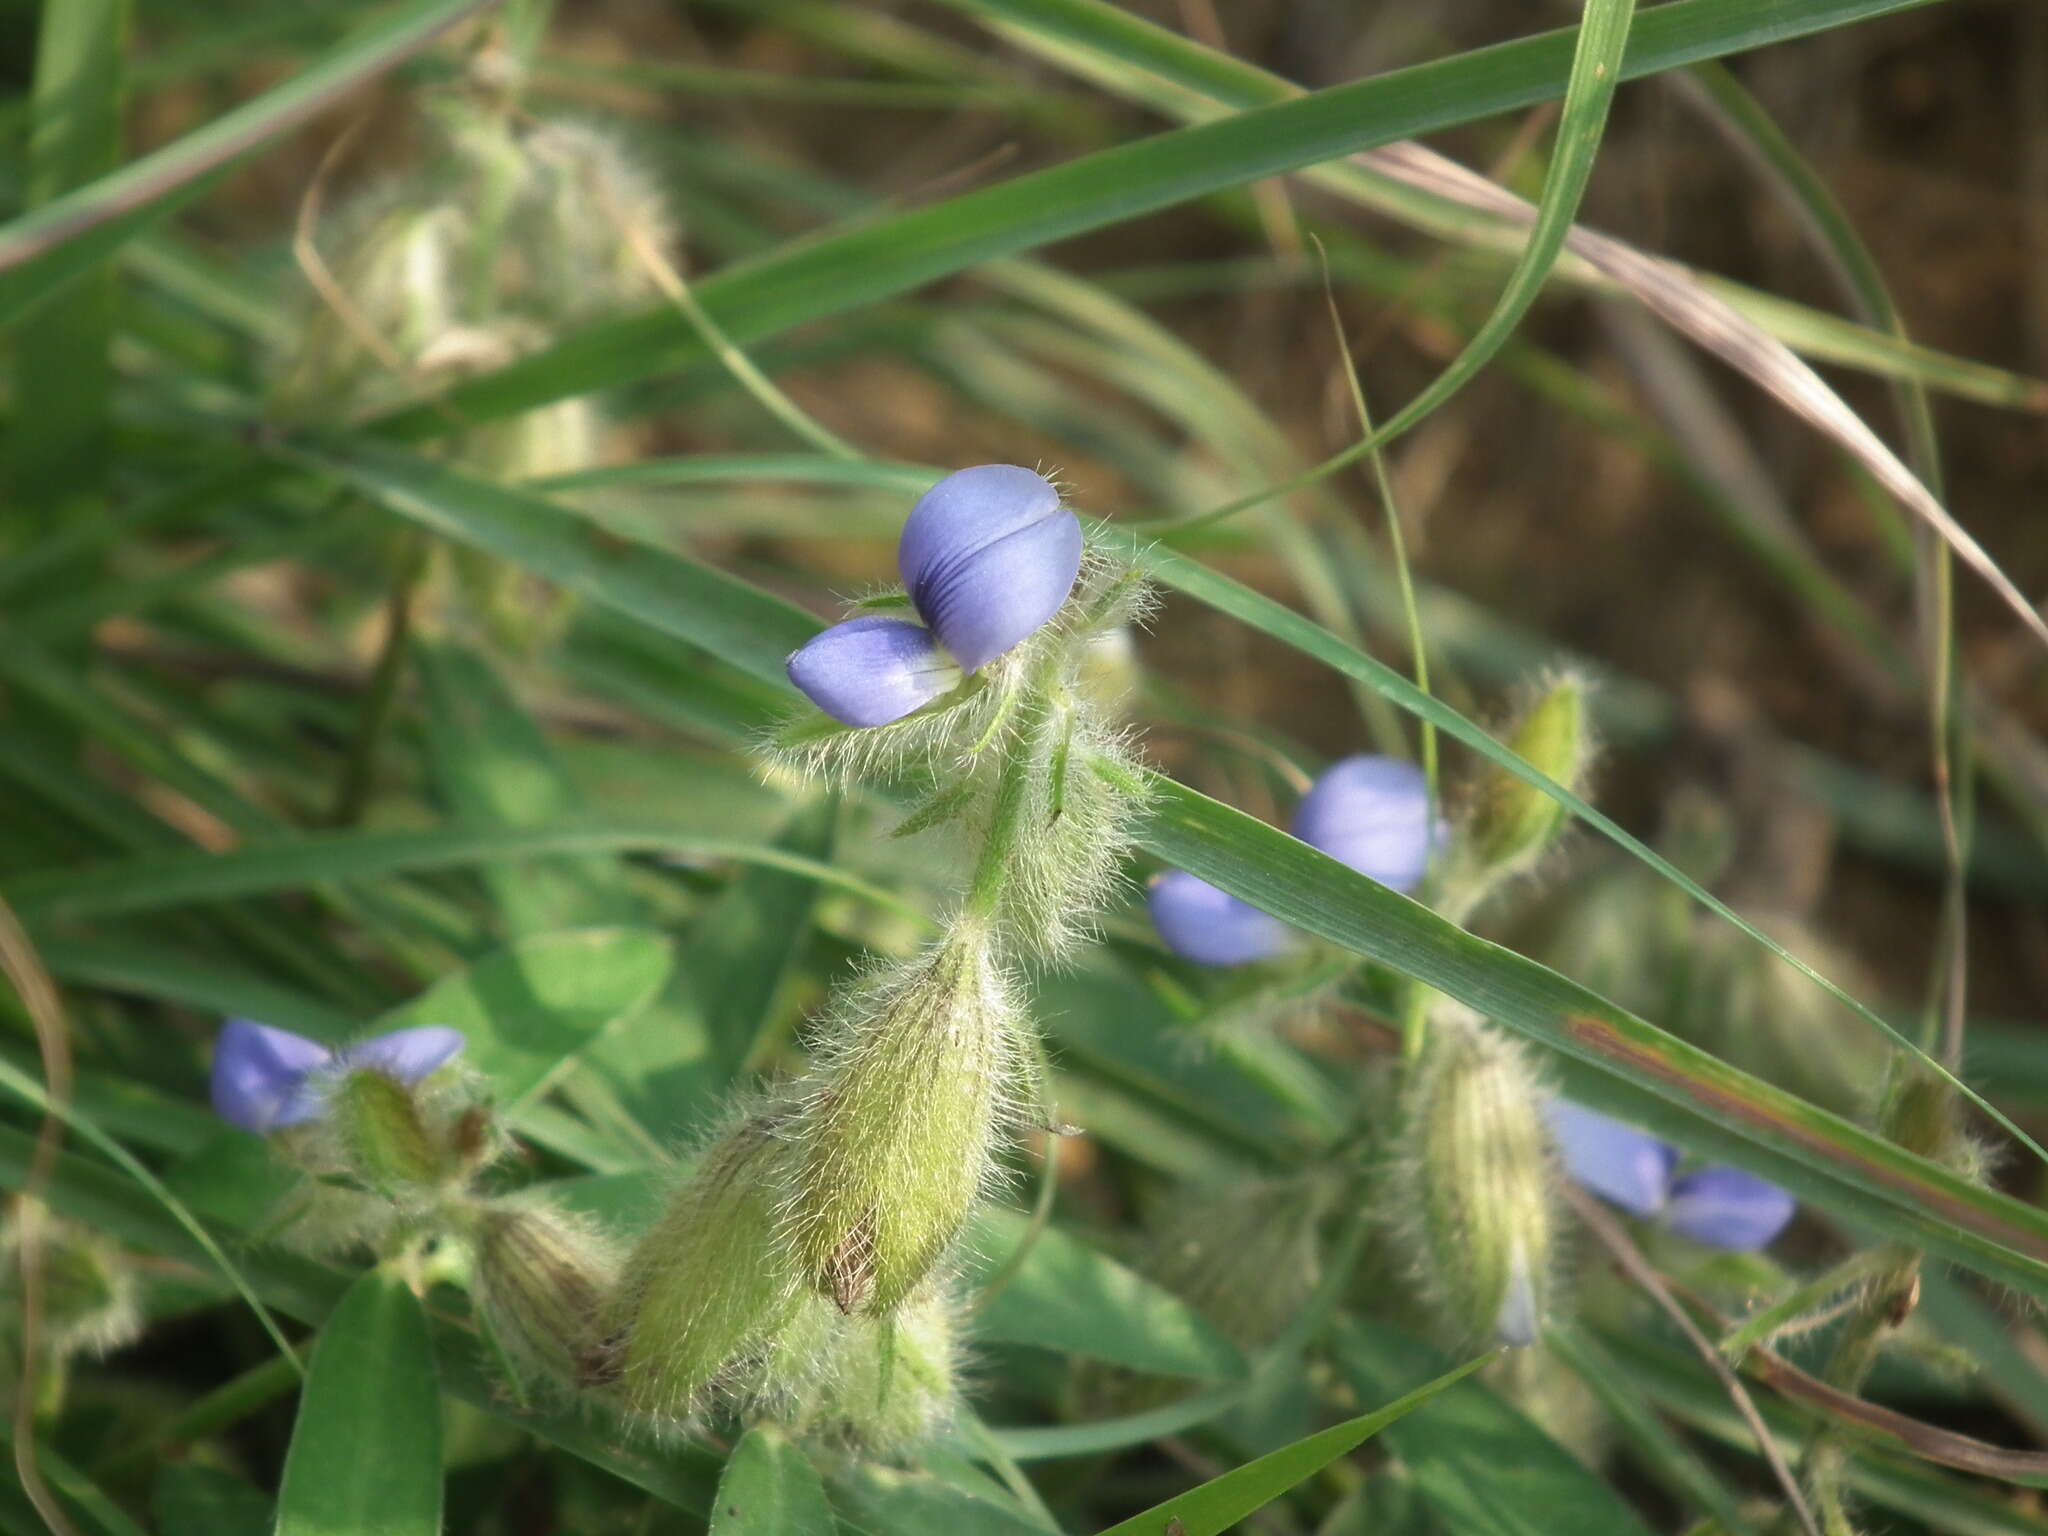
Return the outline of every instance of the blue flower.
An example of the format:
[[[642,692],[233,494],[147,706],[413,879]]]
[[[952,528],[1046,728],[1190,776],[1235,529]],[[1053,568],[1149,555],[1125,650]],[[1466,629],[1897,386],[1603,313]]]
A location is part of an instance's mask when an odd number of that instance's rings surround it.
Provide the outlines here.
[[[1660,1216],[1672,1230],[1710,1247],[1751,1252],[1767,1246],[1791,1220],[1797,1205],[1790,1193],[1740,1169],[1724,1165],[1711,1166],[1672,1180],[1680,1157],[1676,1147],[1623,1122],[1556,1097],[1547,1104],[1547,1115],[1564,1171],[1576,1183],[1636,1216]]]
[[[1433,842],[1441,839],[1441,830],[1430,808],[1425,775],[1414,763],[1389,757],[1362,755],[1340,759],[1317,778],[1297,810],[1293,825],[1294,835],[1333,858],[1401,893],[1413,892],[1422,882]]]
[[[1712,1166],[1679,1178],[1671,1187],[1665,1218],[1673,1230],[1710,1247],[1751,1252],[1766,1247],[1791,1220],[1797,1205],[1790,1193],[1742,1170],[1728,1166]]]
[[[899,573],[919,614],[964,671],[971,674],[1026,639],[1052,617],[1069,596],[1079,571],[1084,540],[1077,516],[1062,506],[1058,490],[1043,476],[1015,465],[982,465],[946,476],[917,502],[905,524],[898,551]]]
[[[951,689],[960,681],[961,671],[939,648],[931,631],[908,620],[866,614],[833,626],[813,638],[788,658],[787,669],[792,682],[824,712],[849,727],[874,727],[900,719]]]
[[[1552,1098],[1546,1105],[1547,1120],[1565,1172],[1574,1182],[1636,1216],[1653,1216],[1664,1207],[1678,1156],[1675,1147],[1627,1124],[1561,1098]]]
[[[1166,870],[1152,880],[1146,897],[1153,923],[1168,948],[1184,958],[1208,966],[1236,966],[1271,958],[1291,946],[1295,933],[1287,924],[1183,870]]]
[[[446,1026],[421,1026],[389,1032],[333,1050],[294,1033],[244,1019],[230,1019],[224,1026],[217,1040],[211,1079],[212,1104],[223,1119],[260,1135],[306,1123],[322,1114],[328,1084],[350,1070],[374,1070],[410,1086],[442,1067],[464,1047],[462,1033]]]

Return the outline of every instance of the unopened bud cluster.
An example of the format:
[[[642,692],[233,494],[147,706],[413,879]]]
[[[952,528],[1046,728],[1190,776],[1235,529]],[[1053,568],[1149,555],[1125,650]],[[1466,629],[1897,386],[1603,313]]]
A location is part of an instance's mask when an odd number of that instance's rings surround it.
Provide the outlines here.
[[[586,123],[527,119],[502,98],[456,94],[436,102],[437,147],[420,166],[391,178],[313,231],[312,308],[281,368],[273,408],[286,423],[361,420],[438,395],[452,386],[537,353],[590,320],[650,298],[654,291],[648,264],[674,244],[674,230],[659,188],[613,135]],[[513,483],[591,468],[603,457],[604,425],[588,397],[560,400],[502,421],[464,424],[447,439],[452,458],[495,481]],[[568,599],[505,563],[464,547],[440,550],[430,570],[436,612],[473,615],[498,642],[530,652],[553,638],[568,615]]]

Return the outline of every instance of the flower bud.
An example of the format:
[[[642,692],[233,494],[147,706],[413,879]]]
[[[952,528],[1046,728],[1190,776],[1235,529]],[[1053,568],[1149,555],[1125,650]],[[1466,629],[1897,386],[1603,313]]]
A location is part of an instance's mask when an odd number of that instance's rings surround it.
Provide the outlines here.
[[[1548,1137],[1544,1126],[1542,1090],[1518,1045],[1465,1010],[1444,1010],[1431,1017],[1425,1048],[1404,1095],[1403,1128],[1408,1150],[1398,1167],[1397,1189],[1422,1278],[1445,1322],[1466,1338],[1492,1337],[1515,1347],[1532,1343],[1541,1330],[1546,1305],[1553,1226],[1548,1185]]]
[[[1472,850],[1484,863],[1502,874],[1523,871],[1539,860],[1566,827],[1569,812],[1548,794],[1497,766],[1489,767],[1469,830]],[[1553,682],[1518,721],[1506,743],[1529,764],[1568,790],[1580,790],[1591,755],[1590,727],[1586,719],[1586,685],[1582,679],[1569,675]]]
[[[1297,935],[1287,924],[1183,870],[1167,870],[1154,877],[1148,888],[1147,903],[1151,918],[1164,944],[1178,956],[1204,966],[1225,967],[1249,964],[1281,955],[1295,943]]]
[[[1545,1115],[1564,1172],[1577,1184],[1634,1215],[1651,1217],[1664,1207],[1678,1156],[1676,1148],[1623,1122],[1555,1096],[1546,1102]]]
[[[618,1254],[609,1238],[588,1223],[543,1202],[524,1198],[491,1202],[476,1212],[473,1230],[472,1297],[478,1313],[521,1378],[571,1388],[584,1385],[603,1370],[601,1330],[603,1314],[618,1274]]]
[[[662,1424],[683,1420],[770,1343],[792,1315],[801,1296],[799,1275],[778,1232],[779,1166],[788,1156],[776,1109],[745,1120],[706,1151],[694,1172],[676,1190],[661,1218],[631,1252],[605,1317],[602,1346],[584,1373],[594,1385],[613,1385],[627,1410]]]
[[[1797,1210],[1794,1198],[1786,1191],[1733,1166],[1712,1166],[1681,1177],[1672,1185],[1664,1219],[1673,1230],[1706,1246],[1748,1252],[1763,1249],[1783,1230]]]
[[[813,638],[786,660],[790,680],[824,712],[843,724],[864,729],[884,725],[906,716],[954,688],[961,679],[960,669],[940,649],[931,631],[914,622],[867,614],[834,625]]]
[[[1341,759],[1318,777],[1296,811],[1293,834],[1329,856],[1401,893],[1413,892],[1424,878],[1433,844],[1441,834],[1430,807],[1425,775],[1415,764],[1389,757],[1362,755]]]
[[[828,1053],[799,1092],[799,1108],[790,1125],[790,1193],[783,1217],[794,1254],[808,1281],[845,1311],[881,1315],[903,1302],[939,1261],[993,1171],[996,1148],[1021,1063],[1018,1010],[982,932],[963,926],[924,955],[851,994],[829,1033]]]
[[[1560,1098],[1551,1098],[1544,1109],[1563,1170],[1576,1184],[1638,1217],[1660,1215],[1671,1229],[1711,1247],[1750,1252],[1766,1246],[1789,1222],[1797,1207],[1791,1194],[1755,1176],[1730,1166],[1711,1166],[1672,1180],[1679,1161],[1678,1148],[1627,1124]]]
[[[1062,505],[1058,489],[1036,472],[1013,465],[984,465],[949,474],[916,502],[899,542],[899,571],[916,610],[965,672],[972,673],[1020,643],[1047,622],[1065,602],[1079,574],[1084,540],[1077,516]]]
[[[958,1407],[957,1373],[960,1350],[958,1304],[935,1288],[912,1298],[888,1317],[839,1317],[827,1356],[828,1368],[813,1399],[798,1406],[799,1420],[815,1432],[870,1456],[899,1457],[938,1435]]]
[[[374,1188],[432,1185],[441,1181],[453,1169],[453,1158],[430,1135],[414,1097],[407,1087],[375,1070],[349,1070],[329,1090],[328,1116],[346,1153],[350,1169]]]
[[[136,1339],[145,1325],[139,1303],[139,1290],[131,1263],[116,1243],[90,1229],[41,1209],[28,1219],[18,1205],[0,1229],[0,1278],[9,1290],[19,1285],[18,1257],[27,1226],[33,1226],[39,1264],[43,1345],[52,1359],[60,1360],[82,1353],[100,1357]]]

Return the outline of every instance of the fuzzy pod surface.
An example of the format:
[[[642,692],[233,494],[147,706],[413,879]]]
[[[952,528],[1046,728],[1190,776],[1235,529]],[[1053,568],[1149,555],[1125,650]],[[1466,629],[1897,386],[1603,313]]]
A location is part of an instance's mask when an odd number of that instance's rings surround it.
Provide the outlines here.
[[[1446,1010],[1432,1016],[1425,1046],[1402,1098],[1404,1155],[1397,1163],[1399,1210],[1424,1290],[1446,1326],[1465,1340],[1492,1338],[1518,1348],[1535,1342],[1546,1311],[1555,1221],[1550,1191],[1550,1149],[1541,1088],[1521,1046],[1474,1016]]]
[[[609,1385],[629,1412],[661,1425],[676,1425],[697,1410],[787,1324],[801,1296],[800,1279],[778,1229],[779,1166],[787,1155],[774,1110],[746,1118],[705,1152],[694,1172],[676,1187],[663,1214],[630,1253],[606,1316],[601,1352],[588,1374],[594,1385]]]
[[[843,1003],[818,1067],[798,1092],[798,1106],[789,1126],[788,1192],[783,1213],[789,1244],[808,1283],[848,1313],[884,1314],[902,1303],[933,1270],[992,1175],[1022,1064],[1021,1016],[984,933],[965,924],[921,956],[857,989]]]
[[[619,1254],[610,1238],[588,1222],[537,1199],[517,1198],[486,1203],[475,1215],[472,1231],[472,1294],[476,1309],[521,1380],[560,1391],[583,1387],[602,1374],[602,1319],[619,1277]]]

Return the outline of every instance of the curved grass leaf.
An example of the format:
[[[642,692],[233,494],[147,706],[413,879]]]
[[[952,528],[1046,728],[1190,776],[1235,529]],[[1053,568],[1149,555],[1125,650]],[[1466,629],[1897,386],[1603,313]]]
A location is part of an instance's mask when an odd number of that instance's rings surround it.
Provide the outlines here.
[[[1377,1410],[1322,1431],[1267,1454],[1101,1532],[1100,1536],[1152,1536],[1175,1529],[1183,1536],[1222,1536],[1239,1522],[1485,1364],[1490,1356],[1479,1356]]]
[[[721,1476],[711,1514],[708,1536],[833,1536],[835,1526],[820,1477],[802,1451],[781,1432],[765,1425],[749,1429],[735,1446]]]
[[[351,43],[333,51],[306,72],[149,155],[0,227],[0,327],[11,324],[69,282],[115,253],[125,240],[200,193],[216,172],[293,129],[427,45],[444,30],[490,4],[492,0],[414,0]]]
[[[315,1347],[285,1463],[279,1498],[276,1536],[440,1536],[442,1500],[441,1409],[431,1341],[421,1304],[397,1277],[372,1269],[356,1280],[327,1321]]]
[[[529,938],[447,977],[374,1023],[375,1033],[418,1025],[450,1025],[465,1034],[465,1063],[488,1076],[500,1106],[512,1118],[603,1033],[632,1019],[657,996],[670,974],[674,957],[669,939],[649,929],[613,928],[547,934]]]
[[[855,1463],[834,1478],[830,1491],[833,1506],[849,1536],[986,1536],[1047,1536],[1050,1527],[1019,1512],[1014,1506],[981,1495],[927,1473],[910,1473],[870,1464]]]
[[[1705,1156],[1734,1161],[1839,1212],[2048,1299],[2048,1216],[2006,1196],[1984,1189],[1841,1118],[1721,1062],[1525,957],[1471,935],[1438,915],[1257,820],[1155,775],[1148,784],[1154,806],[1140,843],[1159,856],[1309,932],[1410,976],[1592,1070],[1561,1073],[1568,1094],[1643,1124]]]
[[[731,341],[743,347],[786,329],[884,299],[973,266],[1221,190],[1380,145],[1537,104],[1563,94],[1574,40],[1575,30],[1552,32],[1401,70],[1113,148],[924,207],[788,246],[712,275],[693,287],[698,302]],[[704,358],[705,345],[685,319],[665,309],[597,325],[536,355],[454,390],[442,406],[425,405],[390,419],[388,430],[413,437],[439,434],[453,418],[479,420],[510,414],[562,397],[648,378]],[[1676,0],[1650,9],[1636,26],[1616,78],[1624,81],[1926,2],[1922,0],[1811,0],[1791,12],[1776,0]]]
[[[1421,691],[1398,672],[1352,647],[1280,604],[1207,567],[1160,547],[1144,545],[1126,530],[1100,526],[1101,539],[1150,576],[1248,624],[1349,676],[1366,683],[1405,711],[1429,723],[1538,790],[1830,994],[1984,1112],[2044,1163],[2048,1152],[2004,1114],[1894,1026],[1751,923],[1610,818],[1545,775],[1451,708]]]

